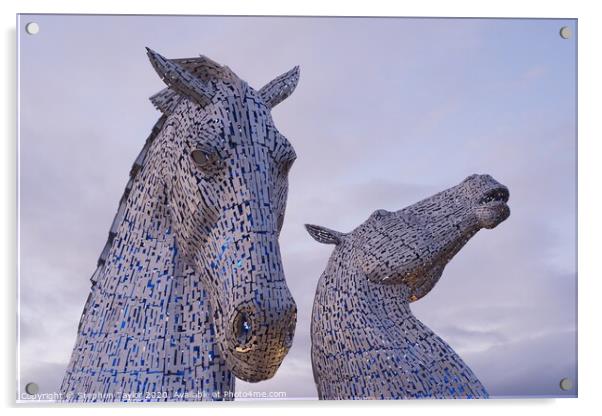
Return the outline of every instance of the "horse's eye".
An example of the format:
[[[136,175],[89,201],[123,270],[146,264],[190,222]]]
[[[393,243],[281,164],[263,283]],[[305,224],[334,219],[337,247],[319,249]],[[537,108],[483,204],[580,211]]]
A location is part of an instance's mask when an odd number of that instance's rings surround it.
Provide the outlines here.
[[[191,157],[196,165],[202,168],[205,168],[213,164],[216,155],[214,153],[210,153],[202,150],[196,149],[191,152]]]
[[[378,209],[380,210],[376,210],[372,215],[373,215],[375,219],[379,220],[383,219],[389,215],[390,213],[389,211],[382,209]]]

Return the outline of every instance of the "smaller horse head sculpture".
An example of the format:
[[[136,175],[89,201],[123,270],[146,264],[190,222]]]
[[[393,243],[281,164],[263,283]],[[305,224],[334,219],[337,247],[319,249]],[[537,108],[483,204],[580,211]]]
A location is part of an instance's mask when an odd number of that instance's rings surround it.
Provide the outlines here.
[[[468,177],[458,185],[443,191],[415,204],[395,212],[380,210],[375,211],[368,220],[348,235],[317,226],[307,225],[308,232],[319,242],[330,244],[338,244],[344,239],[353,239],[353,244],[357,249],[357,261],[369,280],[386,284],[405,283],[411,290],[411,301],[415,301],[428,293],[439,279],[445,266],[475,233],[483,228],[492,229],[509,217],[510,210],[507,204],[509,193],[508,189],[488,175],[474,175]]]
[[[163,146],[154,146],[164,153],[162,171],[167,190],[179,255],[196,269],[208,297],[216,332],[215,337],[228,367],[238,378],[253,382],[269,378],[275,373],[291,345],[296,323],[296,306],[285,281],[278,240],[284,218],[288,187],[288,172],[296,157],[293,146],[275,127],[270,110],[293,92],[299,79],[299,68],[295,67],[258,90],[252,88],[227,67],[219,65],[204,57],[169,60],[147,48],[148,56],[153,66],[168,87],[151,98],[155,106],[168,116],[162,131]]]
[[[509,216],[508,189],[488,175],[471,175],[460,184],[396,212],[377,210],[363,223],[347,234],[312,225],[305,225],[311,236],[319,242],[337,245],[319,281],[314,302],[311,327],[312,345],[312,364],[319,397],[325,399],[384,398],[394,399],[405,398],[488,397],[487,391],[470,369],[450,346],[412,315],[409,305],[429,292],[438,281],[446,265],[476,232],[483,228],[494,228]]]

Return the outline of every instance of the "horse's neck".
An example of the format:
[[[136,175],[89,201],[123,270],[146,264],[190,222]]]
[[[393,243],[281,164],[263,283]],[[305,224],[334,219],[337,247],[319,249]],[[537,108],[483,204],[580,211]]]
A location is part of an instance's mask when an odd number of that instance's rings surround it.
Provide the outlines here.
[[[214,399],[232,392],[234,379],[220,356],[215,340],[208,295],[201,285],[201,279],[179,254],[171,225],[171,219],[164,186],[151,164],[147,163],[138,173],[113,225],[108,247],[103,251],[98,268],[92,279],[93,286],[80,322],[77,341],[63,385],[63,392],[101,392],[105,393],[128,392],[145,395],[134,400],[158,400],[173,399],[176,395],[193,392],[206,396],[189,396],[190,399]]]
[[[384,327],[390,328],[396,326],[399,322],[416,320],[410,309],[408,300],[409,290],[405,285],[386,285],[370,282],[353,259],[353,250],[345,247],[339,247],[334,255],[339,258],[329,260],[329,265],[320,279],[315,301],[315,307],[320,307],[325,313],[335,313],[343,309],[346,318],[338,323],[346,332],[379,330]],[[376,341],[378,337],[372,339]]]
[[[339,258],[333,258],[319,281],[312,317],[312,364],[320,398],[380,397],[387,398],[425,397],[487,397],[487,393],[477,378],[450,346],[413,315],[408,302],[409,288],[399,284],[386,285],[370,282],[353,260],[353,252],[343,247],[337,247]]]
[[[333,334],[347,334],[352,338],[344,345],[351,350],[361,351],[366,348],[366,340],[368,340],[370,349],[404,348],[418,338],[427,339],[438,344],[441,339],[412,314],[408,300],[411,290],[402,284],[388,285],[372,282],[367,278],[353,259],[353,248],[339,247],[335,253],[338,259],[332,259],[320,280],[314,306],[314,324],[318,325],[317,320],[329,321],[335,330]]]

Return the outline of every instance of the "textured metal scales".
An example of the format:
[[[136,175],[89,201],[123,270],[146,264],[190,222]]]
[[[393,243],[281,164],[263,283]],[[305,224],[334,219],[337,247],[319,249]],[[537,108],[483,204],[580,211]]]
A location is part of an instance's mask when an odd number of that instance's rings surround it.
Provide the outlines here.
[[[493,228],[509,216],[508,190],[488,175],[472,175],[458,185],[396,212],[378,210],[365,222],[348,234],[313,225],[305,226],[318,242],[337,245],[319,281],[313,307],[311,327],[312,348],[311,355],[315,381],[320,399],[395,399],[418,398],[487,398],[488,393],[476,376],[449,345],[418,320],[411,312],[410,303],[426,295],[438,281],[446,265],[480,228]]]
[[[233,399],[235,377],[254,382],[272,377],[290,348],[296,323],[296,305],[286,285],[280,257],[278,238],[283,221],[288,189],[288,171],[295,158],[293,147],[275,127],[270,114],[271,108],[289,96],[297,85],[300,70],[296,67],[256,91],[227,68],[204,57],[168,60],[148,49],[150,62],[168,87],[150,99],[162,114],[134,164],[106,244],[93,277],[91,290],[80,321],[76,343],[61,388],[64,401],[123,401],[216,400]]]

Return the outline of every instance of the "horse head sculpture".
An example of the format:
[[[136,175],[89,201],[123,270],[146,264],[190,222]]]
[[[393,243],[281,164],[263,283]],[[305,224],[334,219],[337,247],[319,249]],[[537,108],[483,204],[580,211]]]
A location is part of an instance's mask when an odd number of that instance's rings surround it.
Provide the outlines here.
[[[312,363],[319,396],[326,399],[447,397],[487,397],[487,392],[470,369],[450,347],[412,314],[409,304],[423,297],[435,286],[447,264],[481,228],[493,228],[509,217],[508,189],[488,175],[471,175],[459,184],[396,212],[377,210],[365,222],[348,234],[313,225],[306,226],[311,236],[319,242],[336,245],[317,287],[312,316]]]
[[[299,76],[298,66],[256,91],[228,68],[205,58],[167,59],[147,48],[150,62],[167,87],[150,99],[163,114],[133,166],[128,184],[92,281],[93,286],[80,323],[78,338],[62,388],[63,392],[115,391],[115,378],[106,377],[102,371],[109,370],[127,386],[120,391],[139,393],[153,389],[167,392],[165,397],[149,398],[160,400],[178,400],[177,393],[191,390],[215,393],[218,400],[233,389],[234,381],[231,374],[246,381],[257,382],[273,376],[291,346],[296,322],[296,306],[287,286],[283,270],[278,239],[284,219],[288,187],[288,172],[296,157],[292,145],[277,129],[271,117],[271,109],[294,92]],[[121,351],[110,353],[116,343],[121,343]]]

